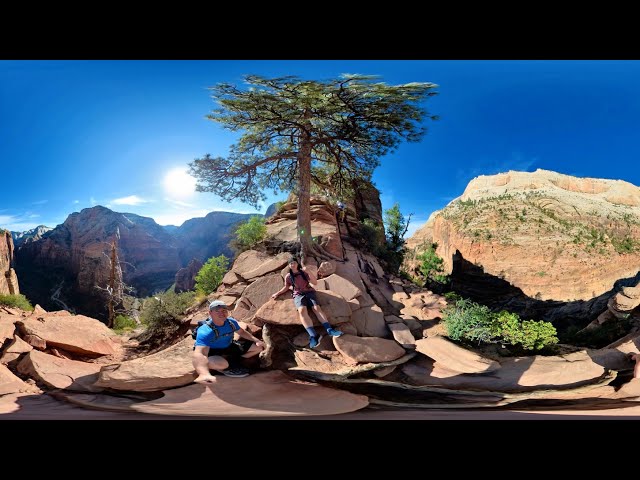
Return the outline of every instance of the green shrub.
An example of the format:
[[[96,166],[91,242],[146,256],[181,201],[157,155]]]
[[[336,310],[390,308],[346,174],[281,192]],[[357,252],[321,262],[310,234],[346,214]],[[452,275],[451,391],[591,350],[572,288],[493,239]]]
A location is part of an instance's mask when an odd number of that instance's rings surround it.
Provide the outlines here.
[[[236,251],[241,252],[251,249],[264,239],[266,235],[266,228],[263,217],[257,215],[251,217],[245,222],[240,223],[235,230],[236,239],[230,243],[231,245]]]
[[[529,320],[521,321],[518,315],[505,311],[493,313],[487,307],[466,299],[461,299],[454,304],[446,307],[443,313],[443,322],[450,338],[454,340],[481,343],[500,343],[518,346],[526,350],[540,350],[545,347],[556,344],[558,340],[555,327],[549,322]]]
[[[115,317],[114,322],[113,330],[119,333],[121,333],[132,330],[137,326],[136,321],[132,318],[128,316],[119,314]]]
[[[369,218],[365,218],[360,224],[359,229],[359,236],[363,242],[363,246],[365,250],[377,256],[381,254],[384,249],[384,233],[382,225]]]
[[[175,327],[179,325],[186,309],[194,303],[195,292],[189,292],[177,293],[170,291],[145,299],[142,311],[140,317],[141,322],[146,325],[148,330],[154,330]]]
[[[282,208],[286,203],[286,201],[279,201],[275,203],[275,213],[282,213]]]
[[[437,243],[432,243],[420,254],[416,258],[419,263],[418,269],[426,284],[432,283],[445,284],[449,282],[449,276],[444,273],[444,261],[436,253]]]
[[[221,283],[224,276],[228,269],[229,260],[224,254],[217,257],[210,257],[207,261],[201,268],[195,278],[196,283],[195,286],[196,291],[200,294],[207,295],[216,290]]]
[[[490,342],[493,337],[491,329],[491,313],[488,307],[478,304],[467,299],[458,300],[454,305],[447,306],[443,312],[443,322],[450,338],[457,341],[465,340],[483,342]]]
[[[6,295],[0,294],[0,304],[10,307],[15,307],[27,311],[33,311],[34,307],[30,303],[28,299],[22,294],[12,295]]]
[[[449,292],[445,292],[443,295],[445,298],[448,304],[454,304],[463,299],[463,297],[455,292],[451,291]]]

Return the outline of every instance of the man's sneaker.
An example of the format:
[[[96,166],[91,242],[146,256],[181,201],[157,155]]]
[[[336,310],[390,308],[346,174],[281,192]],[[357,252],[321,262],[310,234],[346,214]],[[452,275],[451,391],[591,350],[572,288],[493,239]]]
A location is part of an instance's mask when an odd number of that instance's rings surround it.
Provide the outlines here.
[[[313,349],[317,348],[322,338],[322,336],[318,337],[316,336],[312,336],[314,337],[310,337],[309,346],[312,350]]]
[[[240,378],[245,377],[250,375],[247,369],[246,369],[242,367],[230,367],[226,369],[219,372],[228,377]]]
[[[339,330],[333,328],[329,328],[328,330],[327,328],[327,333],[331,336],[335,337],[339,337],[343,335],[343,332]]]

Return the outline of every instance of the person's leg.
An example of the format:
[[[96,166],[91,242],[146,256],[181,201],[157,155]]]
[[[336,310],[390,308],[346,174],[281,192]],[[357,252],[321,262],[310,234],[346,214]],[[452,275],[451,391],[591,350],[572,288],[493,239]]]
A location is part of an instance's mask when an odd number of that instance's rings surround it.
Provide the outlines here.
[[[307,311],[307,307],[303,306],[297,309],[299,318],[301,323],[305,328],[308,332],[309,327],[313,329],[313,322]]]
[[[258,354],[262,351],[263,351],[263,347],[259,346],[251,341],[251,345],[247,351],[242,355],[240,355],[244,358],[249,358],[254,356]]]
[[[228,377],[245,377],[249,375],[249,372],[238,364],[241,356],[243,354],[249,349],[248,345],[245,347],[233,341],[228,347],[221,349],[210,350],[209,355],[209,368],[219,372]]]
[[[636,363],[635,362],[634,373],[634,378],[640,378],[640,354],[635,354],[633,357]]]
[[[229,367],[229,362],[223,357],[218,355],[208,356],[209,369],[211,370],[222,371]]]
[[[314,348],[318,346],[320,339],[317,335],[313,326],[313,321],[309,315],[308,311],[306,306],[302,306],[297,309],[298,310],[299,318],[302,324],[305,328],[310,338],[309,342],[310,348]]]
[[[313,304],[313,310],[320,320],[323,326],[329,335],[334,336],[340,336],[344,334],[339,330],[332,328],[329,322],[327,317],[317,302],[314,295],[311,301]]]

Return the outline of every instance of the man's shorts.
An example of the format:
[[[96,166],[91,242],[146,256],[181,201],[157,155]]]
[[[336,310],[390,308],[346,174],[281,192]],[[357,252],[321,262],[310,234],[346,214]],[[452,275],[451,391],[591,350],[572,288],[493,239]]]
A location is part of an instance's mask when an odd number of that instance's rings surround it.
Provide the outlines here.
[[[227,348],[217,349],[210,348],[209,351],[208,356],[227,356],[238,357],[244,355],[250,348],[253,343],[252,341],[244,339],[237,340],[233,340],[231,344]]]
[[[319,304],[318,302],[315,291],[311,291],[300,294],[296,295],[295,294],[293,298],[296,309],[297,309],[303,306],[311,307]]]

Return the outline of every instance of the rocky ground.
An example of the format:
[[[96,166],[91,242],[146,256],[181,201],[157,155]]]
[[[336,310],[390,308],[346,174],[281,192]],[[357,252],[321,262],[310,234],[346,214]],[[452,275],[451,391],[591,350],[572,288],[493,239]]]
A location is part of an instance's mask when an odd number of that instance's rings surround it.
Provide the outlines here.
[[[351,243],[349,232],[357,223],[352,205],[344,221],[338,222],[330,204],[316,198],[312,203],[312,220],[317,242],[337,260],[307,259],[307,269],[318,275],[318,297],[332,324],[344,332],[343,337],[325,337],[318,349],[308,349],[308,337],[298,320],[290,297],[270,298],[281,286],[287,273],[287,250],[295,239],[295,204],[286,205],[268,222],[268,241],[261,249],[245,251],[237,257],[218,290],[209,297],[223,300],[234,307],[232,315],[267,344],[251,376],[239,379],[220,376],[213,385],[194,384],[195,374],[191,361],[193,341],[186,327],[206,317],[207,305],[195,306],[183,318],[184,333],[152,352],[142,354],[128,338],[116,335],[97,320],[63,311],[47,312],[38,306],[32,313],[2,307],[0,318],[0,418],[140,418],[342,418],[349,419],[404,418],[534,418],[540,415],[635,416],[640,395],[640,379],[631,379],[632,362],[628,354],[639,353],[640,335],[637,331],[602,349],[578,349],[551,356],[502,357],[463,347],[447,339],[440,321],[445,298],[385,273],[376,258]],[[634,304],[622,300],[610,302],[610,315],[627,314]]]

